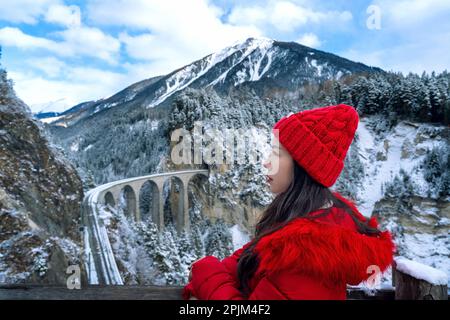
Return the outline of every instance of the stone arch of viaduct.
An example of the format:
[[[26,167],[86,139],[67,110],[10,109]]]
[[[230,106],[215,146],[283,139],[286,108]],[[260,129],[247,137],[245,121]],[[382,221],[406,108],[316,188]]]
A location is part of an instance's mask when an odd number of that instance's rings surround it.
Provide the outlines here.
[[[152,196],[152,206],[150,210],[152,220],[158,227],[161,231],[164,227],[164,208],[163,189],[165,182],[171,179],[176,180],[179,187],[179,195],[178,212],[175,213],[175,223],[177,230],[189,230],[190,226],[188,192],[188,185],[192,178],[198,175],[208,178],[208,170],[188,170],[184,171],[177,171],[151,175],[128,179],[120,180],[115,183],[110,183],[108,187],[101,191],[98,197],[98,201],[102,203],[117,207],[122,195],[126,202],[125,213],[132,217],[137,221],[142,220],[142,213],[139,206],[141,193],[141,188],[147,183],[149,183]]]

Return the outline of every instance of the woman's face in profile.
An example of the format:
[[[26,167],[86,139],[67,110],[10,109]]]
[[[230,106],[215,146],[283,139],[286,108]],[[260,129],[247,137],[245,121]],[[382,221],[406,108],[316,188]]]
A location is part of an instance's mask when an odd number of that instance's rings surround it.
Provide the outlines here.
[[[265,161],[264,166],[268,171],[267,177],[267,181],[270,187],[271,192],[277,194],[283,192],[287,189],[291,182],[293,178],[294,172],[294,161],[288,151],[284,148],[276,137],[274,137],[271,152],[267,160]]]

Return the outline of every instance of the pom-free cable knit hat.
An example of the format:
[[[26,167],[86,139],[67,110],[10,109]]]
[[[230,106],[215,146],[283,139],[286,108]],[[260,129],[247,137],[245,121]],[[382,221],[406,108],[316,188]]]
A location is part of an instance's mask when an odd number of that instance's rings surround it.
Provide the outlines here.
[[[344,160],[350,145],[354,137],[359,121],[359,117],[356,111],[353,107],[344,104],[340,104],[335,106],[328,106],[304,111],[284,117],[275,124],[273,128],[273,132],[280,142],[288,151],[296,162],[314,179],[321,184],[327,187],[332,186],[339,176],[344,166]]]

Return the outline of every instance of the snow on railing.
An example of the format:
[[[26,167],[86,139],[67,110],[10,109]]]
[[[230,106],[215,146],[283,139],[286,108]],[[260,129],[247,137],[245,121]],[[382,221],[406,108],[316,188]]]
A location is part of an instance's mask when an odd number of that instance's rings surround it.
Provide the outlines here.
[[[415,278],[426,281],[434,285],[447,285],[448,281],[448,277],[446,273],[426,265],[407,259],[403,257],[397,257],[395,260],[397,270],[402,272]]]
[[[403,257],[396,257],[393,264],[393,282],[395,289],[395,299],[401,300],[405,299],[412,300],[448,300],[448,278],[447,273],[415,261],[409,260]]]

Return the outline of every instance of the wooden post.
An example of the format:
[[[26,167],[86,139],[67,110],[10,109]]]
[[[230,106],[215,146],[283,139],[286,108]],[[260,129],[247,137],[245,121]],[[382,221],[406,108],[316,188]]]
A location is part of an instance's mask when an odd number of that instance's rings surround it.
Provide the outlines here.
[[[392,266],[392,270],[393,284],[395,288],[395,300],[448,300],[448,296],[447,285],[439,285],[433,284],[425,280],[418,279],[397,269],[397,264],[396,266],[395,260]]]

